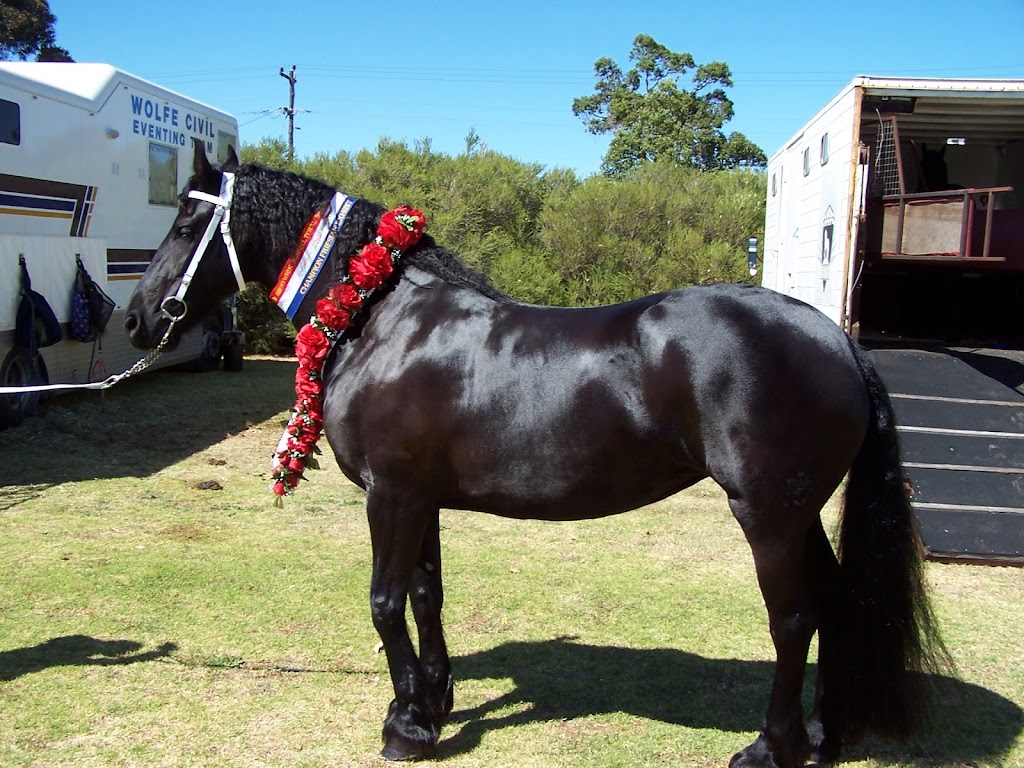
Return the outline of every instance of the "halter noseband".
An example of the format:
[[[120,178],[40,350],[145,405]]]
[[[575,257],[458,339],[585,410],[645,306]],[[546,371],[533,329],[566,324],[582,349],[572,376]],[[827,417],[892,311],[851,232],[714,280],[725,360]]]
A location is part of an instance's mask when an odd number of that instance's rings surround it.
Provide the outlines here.
[[[174,323],[181,321],[186,316],[187,308],[184,297],[208,245],[211,241],[219,224],[221,235],[226,246],[230,263],[240,292],[245,286],[236,250],[230,232],[230,208],[233,197],[233,189],[235,177],[233,173],[223,172],[221,190],[219,197],[196,190],[189,191],[187,197],[215,204],[215,209],[209,223],[192,256],[175,294],[164,298],[160,305],[161,313]],[[180,314],[175,314],[168,305],[180,306]]]

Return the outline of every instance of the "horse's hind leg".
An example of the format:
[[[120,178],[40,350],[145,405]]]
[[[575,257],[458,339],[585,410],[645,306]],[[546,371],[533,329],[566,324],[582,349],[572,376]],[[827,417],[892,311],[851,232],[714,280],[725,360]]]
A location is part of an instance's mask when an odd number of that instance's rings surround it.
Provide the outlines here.
[[[813,734],[811,760],[816,763],[832,762],[839,756],[842,740],[839,682],[840,672],[839,666],[842,662],[839,609],[841,605],[839,565],[819,519],[808,534],[808,574],[818,621],[818,672],[812,720],[816,720],[820,731]]]
[[[809,586],[807,563],[808,521],[806,512],[793,509],[753,510],[743,501],[731,498],[730,505],[736,518],[741,524],[752,550],[759,583],[769,616],[770,631],[776,650],[776,668],[763,730],[755,742],[732,757],[730,768],[798,768],[804,765],[812,750],[804,723],[801,696],[809,645],[816,628],[815,601]]]
[[[444,637],[441,615],[444,598],[443,591],[439,529],[439,518],[434,515],[423,538],[420,556],[414,570],[410,598],[419,636],[419,659],[428,681],[443,701],[441,726],[453,708],[453,687],[450,662]]]
[[[423,548],[423,542],[433,516],[436,525],[437,509],[408,499],[404,494],[389,493],[376,486],[367,495],[367,510],[373,549],[373,570],[371,580],[371,614],[386,653],[395,695],[384,723],[382,756],[390,760],[404,760],[420,757],[436,744],[444,714],[444,701],[429,682],[413,646],[406,621],[407,598]]]

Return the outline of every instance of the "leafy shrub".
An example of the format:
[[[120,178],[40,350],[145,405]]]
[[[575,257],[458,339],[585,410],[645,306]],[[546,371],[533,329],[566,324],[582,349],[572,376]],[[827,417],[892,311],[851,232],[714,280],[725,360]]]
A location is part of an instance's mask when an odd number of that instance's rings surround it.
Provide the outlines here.
[[[411,204],[426,212],[433,237],[472,268],[482,271],[503,291],[530,303],[576,306],[609,303],[681,286],[727,281],[751,281],[746,266],[747,237],[763,228],[765,175],[751,171],[704,172],[668,164],[648,164],[621,178],[594,176],[581,181],[570,169],[548,169],[485,150],[454,156],[432,151],[428,138],[412,147],[383,137],[374,152],[318,154],[304,160],[288,161],[286,144],[273,138],[242,148],[241,159],[318,178],[345,192],[389,206]],[[291,354],[294,332],[286,317],[255,287],[239,296],[240,325],[247,333],[249,351]]]

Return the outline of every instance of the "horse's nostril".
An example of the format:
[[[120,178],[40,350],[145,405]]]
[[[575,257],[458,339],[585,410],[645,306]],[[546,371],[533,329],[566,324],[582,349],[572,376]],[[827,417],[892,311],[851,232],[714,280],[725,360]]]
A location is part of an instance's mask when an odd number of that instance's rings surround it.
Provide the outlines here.
[[[134,311],[130,311],[126,313],[124,321],[124,328],[128,334],[132,334],[139,326],[139,319],[137,313]]]

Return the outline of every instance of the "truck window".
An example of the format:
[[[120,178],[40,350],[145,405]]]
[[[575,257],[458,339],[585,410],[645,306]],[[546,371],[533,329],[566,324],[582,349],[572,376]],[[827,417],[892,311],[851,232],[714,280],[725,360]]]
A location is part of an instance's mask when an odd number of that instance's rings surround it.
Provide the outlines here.
[[[220,165],[227,159],[227,151],[229,146],[234,148],[238,155],[239,149],[236,135],[218,130],[217,151],[217,164]]]
[[[149,204],[176,206],[177,188],[177,149],[160,144],[150,143],[149,150]]]
[[[0,99],[0,143],[5,143],[13,145],[20,145],[21,138],[20,119],[20,106],[16,103]]]

